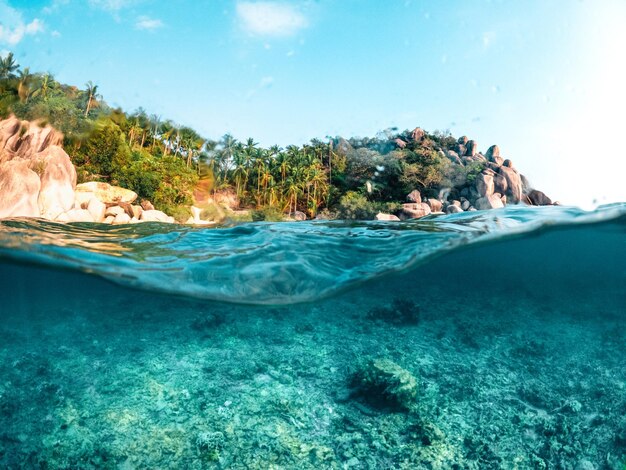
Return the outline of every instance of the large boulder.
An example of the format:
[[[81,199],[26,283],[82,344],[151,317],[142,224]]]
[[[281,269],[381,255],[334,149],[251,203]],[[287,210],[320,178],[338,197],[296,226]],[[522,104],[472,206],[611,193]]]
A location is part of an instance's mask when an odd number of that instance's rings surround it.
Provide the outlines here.
[[[494,177],[490,174],[480,173],[476,178],[475,183],[476,189],[480,197],[488,196],[494,193]]]
[[[35,172],[30,169],[29,161],[22,159],[16,159],[0,164],[0,218],[17,217],[40,217],[38,199],[41,183],[39,176]]]
[[[431,212],[441,212],[443,204],[440,200],[432,198],[429,198],[426,202],[429,206],[431,210]]]
[[[423,203],[409,203],[403,204],[402,215],[407,219],[414,219],[423,217],[429,214],[430,210],[428,212],[422,204]]]
[[[507,185],[507,190],[506,194],[509,198],[511,203],[518,203],[522,200],[523,188],[522,181],[519,173],[513,168],[504,166],[498,167],[498,172],[506,179]]]
[[[495,193],[488,196],[485,196],[477,199],[475,203],[476,208],[480,210],[485,210],[503,208],[504,206],[501,197],[500,193]]]
[[[161,211],[155,210],[144,210],[141,215],[141,221],[148,222],[156,222],[173,223],[174,219]]]
[[[106,205],[94,197],[88,202],[87,209],[91,214],[95,222],[103,222],[105,217]]]
[[[74,188],[76,184],[76,171],[68,156],[63,149],[57,146],[51,146],[32,157],[35,167],[42,168],[42,173],[40,177],[41,183],[40,192],[38,198],[38,203],[41,216],[47,219],[53,220],[60,214],[69,210],[74,206]]]
[[[494,145],[490,146],[486,153],[485,157],[490,161],[494,161],[493,158],[496,157],[500,157],[500,150],[498,146],[497,145]]]
[[[91,213],[86,209],[75,208],[68,211],[57,216],[56,220],[59,222],[95,222],[95,221]]]
[[[105,204],[130,203],[134,202],[137,198],[137,194],[133,191],[106,183],[93,181],[80,184],[76,186],[76,193],[92,193],[88,196],[91,198],[91,194]]]
[[[416,127],[411,133],[411,139],[415,142],[419,142],[423,139],[425,135],[425,131],[422,129],[418,127]]]
[[[469,140],[466,145],[466,150],[465,155],[470,157],[474,157],[478,152],[478,146],[477,142],[473,140]]]
[[[445,154],[448,159],[452,162],[457,164],[462,165],[462,161],[459,156],[455,151],[451,150],[447,150]]]
[[[381,213],[380,212],[376,215],[375,219],[379,221],[400,221],[400,218],[395,215],[391,214]]]
[[[506,194],[508,189],[508,184],[506,178],[502,175],[498,173],[494,173],[493,177],[494,185],[494,192],[497,192],[501,194]]]
[[[526,194],[523,201],[530,205],[539,206],[552,205],[553,203],[551,199],[546,194],[541,191],[533,189]]]
[[[420,204],[422,201],[420,192],[417,189],[412,191],[406,196],[407,201],[412,202],[410,203]]]

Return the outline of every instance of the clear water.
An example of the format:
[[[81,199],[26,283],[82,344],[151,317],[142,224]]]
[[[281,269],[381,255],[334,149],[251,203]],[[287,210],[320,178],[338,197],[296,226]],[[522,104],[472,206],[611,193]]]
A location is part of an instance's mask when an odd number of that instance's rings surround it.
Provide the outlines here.
[[[260,224],[204,229],[155,224],[120,227],[57,224],[15,219],[0,222],[0,468],[604,468],[625,469],[626,457],[626,205],[610,205],[591,213],[565,207],[523,208],[460,214],[405,223],[358,223],[324,222]],[[382,387],[367,382],[382,362],[402,373],[386,377]],[[411,387],[409,397],[399,405],[398,382]]]

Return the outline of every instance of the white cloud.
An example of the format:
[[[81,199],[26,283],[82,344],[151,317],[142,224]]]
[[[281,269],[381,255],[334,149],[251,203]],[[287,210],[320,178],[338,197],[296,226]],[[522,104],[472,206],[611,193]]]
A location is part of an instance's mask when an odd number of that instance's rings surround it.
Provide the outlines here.
[[[135,28],[139,30],[145,30],[152,31],[163,27],[163,22],[159,19],[155,19],[145,16],[140,16],[135,24]]]
[[[308,25],[307,19],[297,8],[290,4],[286,3],[271,1],[250,2],[248,1],[239,1],[236,6],[236,11],[240,26],[242,29],[250,34],[262,36],[289,36],[304,28]]]
[[[490,47],[492,45],[496,38],[496,33],[493,31],[487,31],[489,32],[484,32],[482,36],[482,43],[484,48],[486,49]]]
[[[18,44],[26,35],[34,35],[44,30],[44,25],[41,20],[35,19],[28,23],[23,18],[22,13],[18,10],[12,7],[4,0],[0,0],[0,44],[5,44],[11,46]]]
[[[116,12],[135,3],[135,0],[89,0],[89,4],[93,7],[95,7],[112,12]]]
[[[261,78],[261,79],[255,88],[249,90],[246,97],[249,101],[252,97],[262,90],[270,88],[273,84],[275,80],[272,76],[266,76]]]

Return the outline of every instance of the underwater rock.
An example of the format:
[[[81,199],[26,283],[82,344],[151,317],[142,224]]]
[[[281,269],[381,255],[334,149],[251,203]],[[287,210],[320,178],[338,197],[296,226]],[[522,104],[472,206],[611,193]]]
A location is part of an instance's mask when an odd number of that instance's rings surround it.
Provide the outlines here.
[[[389,359],[376,359],[369,361],[351,376],[350,385],[352,389],[352,396],[363,400],[373,407],[385,409],[402,410],[410,410],[416,402],[418,387],[417,381],[411,373]]]

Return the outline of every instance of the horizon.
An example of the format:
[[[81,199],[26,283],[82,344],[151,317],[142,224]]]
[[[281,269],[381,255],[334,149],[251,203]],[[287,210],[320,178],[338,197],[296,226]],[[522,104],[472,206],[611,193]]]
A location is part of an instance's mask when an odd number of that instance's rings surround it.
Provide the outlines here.
[[[626,107],[626,58],[612,53],[626,38],[620,28],[626,17],[626,5],[617,1],[518,4],[500,1],[476,1],[453,8],[439,5],[428,7],[422,2],[400,1],[382,5],[377,2],[297,1],[220,1],[202,4],[184,1],[173,6],[147,0],[92,0],[80,3],[70,0],[0,1],[0,53],[14,52],[20,65],[37,72],[51,72],[58,81],[81,87],[89,80],[95,82],[109,105],[131,111],[139,108],[195,129],[214,141],[228,132],[241,141],[251,136],[264,146],[308,143],[312,138],[373,136],[386,128],[440,130],[477,140],[483,153],[493,143],[541,190],[562,203],[589,208],[597,203],[626,202],[626,186],[622,180],[626,164],[613,147],[623,132],[621,115]],[[603,168],[590,178],[593,163],[599,160]]]

